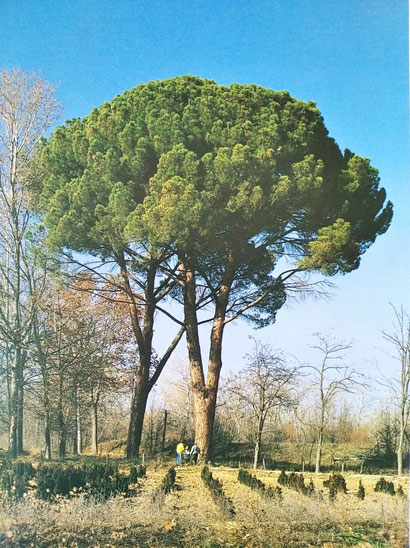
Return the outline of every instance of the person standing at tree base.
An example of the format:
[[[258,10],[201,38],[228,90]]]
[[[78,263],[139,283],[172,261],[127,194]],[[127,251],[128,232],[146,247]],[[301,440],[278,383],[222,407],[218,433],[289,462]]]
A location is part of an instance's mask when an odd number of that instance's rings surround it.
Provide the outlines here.
[[[192,463],[197,464],[197,461],[200,453],[200,449],[198,445],[195,442],[194,444],[191,448],[190,454]]]
[[[176,452],[176,464],[178,467],[181,463],[181,457],[183,452],[185,448],[184,444],[181,442],[177,445]]]

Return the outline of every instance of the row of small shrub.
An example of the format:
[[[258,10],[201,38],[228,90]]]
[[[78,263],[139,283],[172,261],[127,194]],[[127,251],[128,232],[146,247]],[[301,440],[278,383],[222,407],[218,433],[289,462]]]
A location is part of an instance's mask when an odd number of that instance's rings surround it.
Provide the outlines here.
[[[397,488],[397,490],[395,490],[393,482],[388,481],[383,477],[381,477],[376,484],[374,491],[377,492],[383,492],[391,495],[394,496],[395,494],[402,497],[405,496],[402,486],[400,484]]]
[[[44,500],[53,500],[59,497],[69,497],[84,492],[86,496],[104,500],[121,493],[125,495],[129,494],[129,485],[137,483],[138,478],[145,476],[145,468],[141,466],[132,466],[128,477],[120,474],[117,465],[113,463],[87,462],[79,466],[63,465],[57,463],[49,464],[40,464],[36,472],[32,464],[22,461],[8,462],[2,461],[1,487],[11,499],[20,499],[27,493],[29,480],[35,476],[37,485],[36,498]]]
[[[233,518],[235,515],[235,510],[231,499],[226,496],[223,490],[223,485],[218,479],[214,478],[208,467],[209,466],[204,466],[201,472],[201,477],[203,481],[210,491],[212,497],[215,502],[219,507],[222,513],[228,518]]]
[[[132,465],[130,469],[129,480],[130,483],[134,483],[134,484],[138,482],[138,479],[144,477],[146,474],[146,470],[145,466],[141,465],[136,466]]]
[[[174,467],[170,467],[167,472],[163,478],[159,488],[163,493],[167,494],[173,490],[175,486],[176,471]]]
[[[252,489],[256,490],[263,496],[271,498],[281,502],[282,499],[282,489],[278,487],[267,486],[260,480],[255,476],[243,469],[240,469],[238,473],[238,481],[246,485]]]
[[[45,500],[52,500],[61,496],[66,497],[84,491],[87,497],[93,497],[99,500],[105,500],[118,494],[129,495],[129,484],[134,483],[129,476],[125,476],[120,473],[116,464],[92,462],[93,463],[85,463],[82,467],[67,466],[63,466],[59,464],[54,464],[40,465],[37,473],[37,488],[36,497]]]
[[[171,492],[175,487],[176,471],[174,467],[170,467],[163,478],[159,487],[154,490],[152,494],[152,500],[160,503],[163,501],[163,497],[167,494]]]
[[[278,483],[287,487],[303,494],[309,496],[313,494],[315,490],[314,482],[311,479],[309,483],[306,487],[303,474],[298,474],[291,472],[288,476],[285,471],[282,471],[278,478]]]

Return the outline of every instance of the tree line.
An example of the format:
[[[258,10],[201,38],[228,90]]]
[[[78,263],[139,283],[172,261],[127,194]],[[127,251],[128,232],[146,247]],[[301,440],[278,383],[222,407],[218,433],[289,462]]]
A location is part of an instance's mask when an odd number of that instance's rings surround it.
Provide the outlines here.
[[[142,84],[91,111],[87,117],[68,120],[45,139],[45,132],[55,123],[61,111],[52,86],[35,75],[14,69],[1,74],[0,119],[1,127],[2,301],[1,325],[4,378],[7,386],[9,450],[13,456],[22,451],[24,388],[32,366],[45,394],[51,384],[57,395],[66,391],[60,358],[67,349],[64,338],[71,327],[68,310],[60,309],[62,328],[57,328],[58,284],[70,284],[89,296],[90,323],[82,327],[70,357],[63,360],[89,380],[79,392],[88,392],[90,406],[100,399],[100,381],[105,384],[104,362],[110,362],[118,349],[132,376],[132,398],[126,450],[127,458],[138,456],[148,397],[181,339],[186,341],[190,370],[195,436],[206,461],[211,457],[213,429],[222,364],[223,333],[228,324],[240,317],[259,327],[274,323],[277,311],[291,296],[322,291],[316,275],[332,276],[359,268],[361,254],[391,225],[392,207],[379,183],[378,171],[366,160],[346,150],[343,154],[328,133],[316,104],[296,100],[288,94],[250,85],[219,86],[212,81],[189,76]],[[165,333],[169,345],[161,356],[155,353],[153,342],[157,315],[164,314],[175,324],[174,332]],[[80,341],[88,329],[101,331],[98,347]],[[209,353],[205,361],[199,330],[208,327]],[[106,327],[93,324],[93,306],[101,306]],[[106,386],[122,377],[108,373]],[[50,408],[49,396],[44,396],[43,408]],[[80,388],[73,382],[69,392],[75,394]],[[64,413],[56,403],[56,416],[62,418]],[[43,306],[47,294],[50,306]]]

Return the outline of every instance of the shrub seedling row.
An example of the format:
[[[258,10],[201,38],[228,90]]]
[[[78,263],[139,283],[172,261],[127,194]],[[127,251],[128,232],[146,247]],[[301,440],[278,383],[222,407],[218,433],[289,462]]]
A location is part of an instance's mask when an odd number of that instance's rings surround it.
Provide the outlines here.
[[[219,507],[222,513],[228,518],[233,518],[235,515],[235,511],[232,500],[226,496],[223,490],[223,485],[218,479],[214,478],[208,467],[209,466],[204,466],[201,472],[201,477],[203,481],[210,491],[212,497],[214,501]]]
[[[278,501],[282,501],[282,489],[278,487],[267,486],[260,480],[255,476],[243,469],[240,469],[238,473],[238,481],[246,485],[252,489],[257,491],[263,496],[274,499]]]

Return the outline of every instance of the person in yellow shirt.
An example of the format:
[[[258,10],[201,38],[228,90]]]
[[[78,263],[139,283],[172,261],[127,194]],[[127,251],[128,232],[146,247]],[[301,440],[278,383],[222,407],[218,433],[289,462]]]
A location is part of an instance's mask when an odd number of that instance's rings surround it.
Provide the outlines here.
[[[183,452],[185,448],[184,444],[181,442],[177,445],[176,452],[176,465],[180,465],[181,463],[181,457]]]

